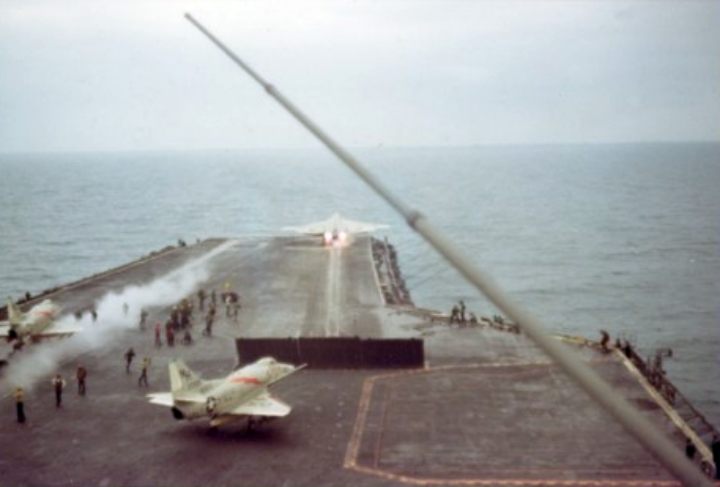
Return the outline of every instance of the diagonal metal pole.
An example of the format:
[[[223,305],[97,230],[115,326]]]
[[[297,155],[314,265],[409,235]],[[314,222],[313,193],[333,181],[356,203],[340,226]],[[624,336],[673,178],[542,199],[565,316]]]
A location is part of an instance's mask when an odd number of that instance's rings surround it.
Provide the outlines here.
[[[710,487],[714,485],[697,467],[683,456],[678,448],[649,421],[620,396],[572,351],[548,335],[539,321],[507,296],[497,285],[490,276],[484,273],[472,262],[449,240],[431,225],[421,213],[411,208],[394,195],[376,178],[370,173],[349,153],[333,140],[271,84],[264,79],[189,14],[184,14],[187,19],[262,87],[299,122],[304,126],[382,198],[404,217],[407,223],[429,243],[500,310],[519,325],[525,334],[529,337],[573,379],[584,390],[612,415],[685,485]]]

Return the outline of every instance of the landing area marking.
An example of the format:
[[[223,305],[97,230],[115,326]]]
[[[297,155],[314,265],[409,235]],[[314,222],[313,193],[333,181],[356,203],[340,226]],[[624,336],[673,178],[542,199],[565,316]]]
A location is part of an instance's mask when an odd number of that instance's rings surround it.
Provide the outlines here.
[[[343,468],[389,480],[413,485],[584,486],[612,487],[627,486],[680,486],[657,462],[615,423],[605,424],[603,414],[594,414],[598,409],[580,390],[568,389],[555,372],[553,364],[543,360],[535,362],[473,364],[409,370],[372,376],[364,380],[355,422],[344,460]],[[444,395],[449,398],[446,402],[436,400]]]

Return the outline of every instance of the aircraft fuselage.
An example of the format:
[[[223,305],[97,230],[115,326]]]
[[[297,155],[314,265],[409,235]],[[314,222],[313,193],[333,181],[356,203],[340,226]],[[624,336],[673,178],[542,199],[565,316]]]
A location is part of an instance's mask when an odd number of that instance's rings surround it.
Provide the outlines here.
[[[176,419],[195,419],[203,417],[215,417],[236,414],[235,410],[242,405],[256,398],[265,392],[268,385],[292,372],[295,368],[273,361],[264,363],[263,359],[232,373],[225,378],[209,381],[197,381],[195,391],[205,397],[205,402],[182,401],[183,393],[179,392],[174,396],[173,415]]]
[[[10,329],[8,336],[9,341],[16,340],[23,341],[26,337],[34,340],[41,336],[53,323],[59,315],[61,308],[49,300],[45,300],[25,313],[15,314],[18,312],[14,311],[9,323]]]

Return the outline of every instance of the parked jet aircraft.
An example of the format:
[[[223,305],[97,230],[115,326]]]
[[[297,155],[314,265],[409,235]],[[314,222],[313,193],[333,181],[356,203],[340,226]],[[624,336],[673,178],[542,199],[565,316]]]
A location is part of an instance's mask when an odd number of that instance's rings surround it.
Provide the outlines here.
[[[274,398],[269,394],[268,386],[303,368],[277,362],[274,358],[266,357],[233,372],[223,379],[202,380],[180,360],[173,360],[169,365],[171,392],[147,394],[151,403],[170,407],[173,417],[178,420],[185,419],[190,420],[208,416],[212,428],[235,421],[247,419],[249,429],[255,424],[274,418],[287,416],[291,410],[290,406]]]
[[[8,315],[8,321],[0,322],[0,337],[5,337],[8,342],[15,341],[14,348],[19,349],[24,345],[27,338],[36,341],[45,338],[69,335],[81,331],[81,327],[71,326],[58,327],[56,322],[61,310],[60,306],[47,299],[36,305],[25,313],[9,298],[7,307]]]
[[[323,236],[323,244],[335,246],[344,245],[348,240],[351,235],[358,234],[369,233],[382,228],[387,228],[387,225],[370,223],[350,220],[341,217],[339,213],[334,213],[331,217],[325,220],[301,226],[294,226],[286,227],[283,229],[314,236]]]

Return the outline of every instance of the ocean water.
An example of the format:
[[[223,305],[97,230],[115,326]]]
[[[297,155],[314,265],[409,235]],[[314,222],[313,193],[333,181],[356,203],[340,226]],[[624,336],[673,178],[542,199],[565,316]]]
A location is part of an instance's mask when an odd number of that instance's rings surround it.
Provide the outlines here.
[[[717,427],[720,420],[720,144],[623,144],[617,145],[517,146],[460,148],[364,149],[352,151],[397,194],[427,215],[501,284],[514,298],[537,315],[555,332],[599,338],[599,328],[632,339],[646,356],[658,348],[671,347],[675,356],[664,363],[672,380]],[[247,237],[277,234],[282,227],[324,219],[337,210],[348,218],[391,224],[384,233],[397,248],[401,268],[417,306],[448,310],[459,298],[478,314],[491,315],[496,311],[423,243],[387,206],[329,154],[319,149],[293,150],[70,154],[0,154],[0,296],[18,296],[27,290],[33,293],[119,265],[184,238],[188,242],[207,237]]]

